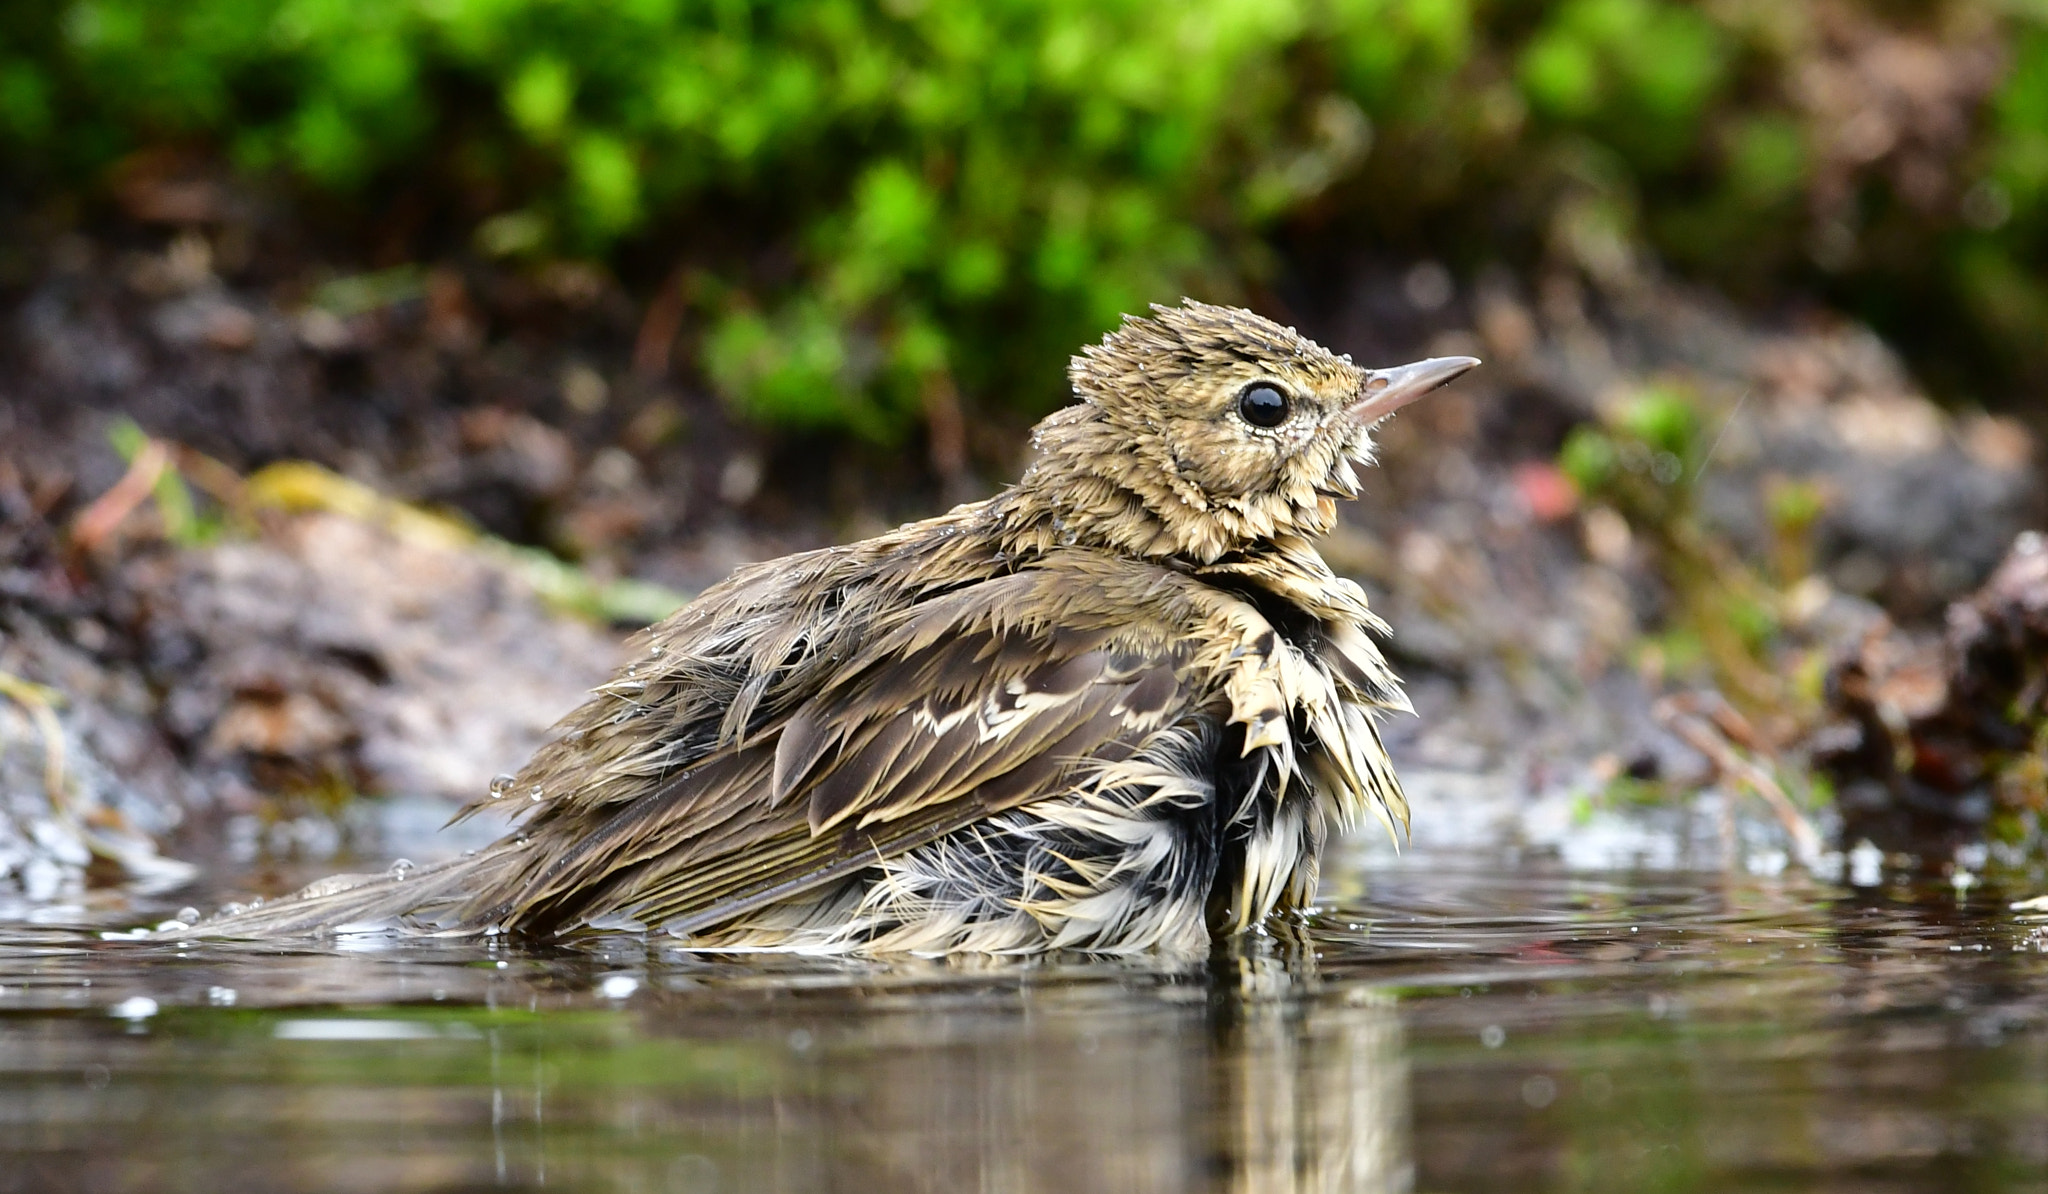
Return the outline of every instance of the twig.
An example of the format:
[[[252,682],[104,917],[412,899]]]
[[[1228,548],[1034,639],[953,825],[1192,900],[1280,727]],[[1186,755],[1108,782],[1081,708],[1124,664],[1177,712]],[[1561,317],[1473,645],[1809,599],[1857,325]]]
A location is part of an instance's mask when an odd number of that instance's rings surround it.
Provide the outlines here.
[[[0,671],[0,695],[11,699],[27,712],[44,742],[44,784],[52,808],[62,820],[70,821],[68,792],[65,787],[66,754],[62,728],[52,708],[58,697],[54,691],[7,672]]]
[[[1703,717],[1696,699],[1665,697],[1653,706],[1652,717],[1703,755],[1724,775],[1743,783],[1764,799],[1791,838],[1798,860],[1809,868],[1818,862],[1824,847],[1818,830],[1800,810],[1769,770],[1737,751],[1711,710]]]
[[[44,782],[53,818],[76,836],[92,855],[117,862],[143,891],[168,890],[191,880],[197,869],[185,863],[157,855],[153,841],[139,835],[116,810],[102,806],[93,809],[82,819],[74,808],[66,781],[67,753],[63,728],[53,708],[64,699],[61,692],[0,670],[0,697],[11,699],[27,712],[44,744]]]
[[[636,336],[632,357],[634,371],[648,381],[657,381],[666,376],[670,367],[674,343],[682,330],[687,311],[687,283],[689,279],[687,266],[679,263],[664,280],[648,304]]]
[[[952,498],[964,492],[968,462],[967,428],[958,393],[950,374],[942,370],[935,370],[925,378],[921,394],[928,427],[930,461]]]
[[[1753,386],[1744,390],[1735,406],[1723,421],[1715,438],[1704,455],[1693,479],[1695,484],[1703,475],[1736,417],[1740,414],[1752,392]]]
[[[118,482],[79,513],[72,523],[72,539],[76,545],[88,551],[93,550],[115,530],[153,491],[169,462],[169,453],[162,441],[150,440],[136,454],[127,471]]]

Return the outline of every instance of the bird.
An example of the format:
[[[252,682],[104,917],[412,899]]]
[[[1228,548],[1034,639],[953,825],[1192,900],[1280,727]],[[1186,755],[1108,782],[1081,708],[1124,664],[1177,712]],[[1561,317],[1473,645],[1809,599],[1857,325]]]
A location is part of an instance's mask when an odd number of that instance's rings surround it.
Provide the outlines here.
[[[227,936],[378,931],[535,936],[610,930],[666,935],[687,949],[862,954],[1193,953],[1312,906],[1322,852],[1333,836],[1370,820],[1405,833],[1410,812],[1378,727],[1384,715],[1413,711],[1377,640],[1390,633],[1357,583],[1335,574],[1315,549],[1374,457],[1374,430],[1386,417],[1479,364],[1461,355],[1372,370],[1250,310],[1186,300],[1124,321],[1069,362],[1072,403],[1038,423],[1022,477],[994,496],[862,541],[745,566],[633,640],[630,660],[557,725],[530,761],[457,816],[509,808],[513,824],[495,844],[442,864],[324,880],[293,896],[225,912],[177,931]]]

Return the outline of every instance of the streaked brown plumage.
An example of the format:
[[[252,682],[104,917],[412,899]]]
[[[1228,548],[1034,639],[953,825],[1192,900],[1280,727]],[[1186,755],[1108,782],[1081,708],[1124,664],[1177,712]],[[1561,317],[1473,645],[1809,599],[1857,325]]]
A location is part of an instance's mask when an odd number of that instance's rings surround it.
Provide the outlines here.
[[[1076,403],[1039,424],[1034,465],[1004,493],[870,540],[746,567],[638,640],[639,656],[568,717],[507,790],[473,808],[516,805],[517,830],[481,853],[397,878],[333,879],[290,899],[201,923],[199,933],[270,934],[389,923],[446,931],[550,932],[611,926],[664,930],[700,947],[931,952],[1192,949],[1311,900],[1326,834],[1370,815],[1405,825],[1408,810],[1375,728],[1377,711],[1409,707],[1370,635],[1384,630],[1357,586],[1332,574],[1311,544],[1359,487],[1351,462],[1370,458],[1372,424],[1477,363],[1462,357],[1370,372],[1251,312],[1190,302],[1126,324],[1072,361]]]

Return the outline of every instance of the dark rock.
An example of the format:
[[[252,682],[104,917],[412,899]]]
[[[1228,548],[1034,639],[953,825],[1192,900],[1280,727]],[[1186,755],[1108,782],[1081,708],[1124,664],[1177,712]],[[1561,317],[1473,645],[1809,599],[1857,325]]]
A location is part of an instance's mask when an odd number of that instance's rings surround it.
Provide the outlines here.
[[[1977,594],[1951,605],[1943,637],[1915,636],[1879,627],[1834,666],[1828,681],[1829,706],[1841,719],[1816,738],[1814,763],[1836,782],[1846,841],[1867,838],[1885,849],[1945,858],[1956,843],[1974,838],[1997,813],[2039,814],[2048,810],[2041,774],[2048,733],[2048,542],[2037,532],[2020,534],[2005,559]]]
[[[367,790],[459,801],[481,795],[491,776],[522,761],[551,724],[609,672],[618,650],[615,638],[551,612],[516,575],[481,553],[415,540],[338,515],[314,515],[293,520],[262,539],[184,553],[151,586],[158,657],[178,666],[158,670],[168,692],[164,722],[199,758],[242,765],[259,758],[310,780],[332,775]]]

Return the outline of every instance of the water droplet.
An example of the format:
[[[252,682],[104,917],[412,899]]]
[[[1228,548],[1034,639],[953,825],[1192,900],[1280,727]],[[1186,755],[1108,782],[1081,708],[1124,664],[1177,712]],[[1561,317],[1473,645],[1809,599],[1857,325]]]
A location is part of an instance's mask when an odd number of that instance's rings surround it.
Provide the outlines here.
[[[410,859],[400,858],[392,863],[388,869],[387,874],[394,880],[405,880],[416,866]]]
[[[534,802],[539,802],[543,800],[545,796],[545,792],[543,787],[539,785],[534,785],[530,791],[530,799]]]
[[[197,922],[201,917],[199,910],[194,907],[187,906],[180,909],[175,915],[175,919],[185,924],[189,925]]]
[[[154,999],[144,996],[133,996],[115,1005],[109,1013],[116,1018],[137,1021],[153,1017],[158,1013],[159,1005]]]
[[[510,774],[499,774],[492,779],[489,788],[489,793],[492,799],[501,798],[509,792],[516,782],[516,778]]]
[[[227,916],[232,916],[237,915],[247,910],[246,905],[239,902],[229,902],[221,907],[221,914]]]
[[[632,995],[640,984],[637,978],[627,975],[613,975],[604,979],[600,985],[600,992],[606,999],[624,999]]]
[[[235,988],[223,986],[212,986],[208,988],[207,995],[209,1003],[218,1006],[230,1006],[236,1003],[239,994]]]
[[[655,644],[650,647],[649,651],[650,655],[657,657],[664,653],[664,647],[660,644]]]

